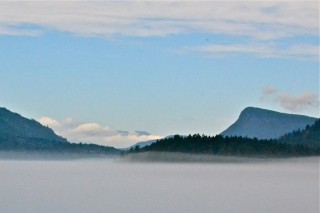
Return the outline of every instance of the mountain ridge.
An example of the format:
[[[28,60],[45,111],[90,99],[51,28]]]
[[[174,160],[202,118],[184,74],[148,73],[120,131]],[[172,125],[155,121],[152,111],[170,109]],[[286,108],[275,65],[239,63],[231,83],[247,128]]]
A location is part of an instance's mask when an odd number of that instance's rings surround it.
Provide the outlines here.
[[[0,149],[1,155],[13,152],[38,154],[41,153],[46,155],[51,154],[79,156],[83,157],[90,156],[95,156],[118,155],[121,151],[112,147],[96,145],[97,144],[81,144],[71,143],[66,139],[58,135],[51,129],[42,125],[35,120],[26,118],[17,113],[9,111],[9,110],[0,106]]]
[[[231,156],[254,157],[284,157],[319,156],[320,152],[320,120],[316,120],[315,124],[308,125],[301,131],[295,131],[287,134],[278,139],[261,139],[236,136],[225,137],[221,135],[209,136],[196,134],[183,137],[176,135],[172,138],[158,140],[157,142],[145,147],[132,149],[127,152],[127,154],[146,153],[154,152],[163,153],[180,153],[201,154],[210,155]],[[158,160],[167,160],[160,157],[159,155]],[[149,158],[147,153],[143,158]],[[151,155],[151,161],[154,156]]]
[[[221,133],[222,136],[239,136],[252,138],[263,139],[272,139],[279,138],[285,134],[296,130],[303,129],[308,125],[313,124],[317,118],[307,116],[303,115],[293,114],[284,113],[271,110],[254,107],[248,107],[241,111],[238,119],[234,123]]]
[[[27,138],[42,139],[57,142],[61,142],[66,143],[68,140],[58,135],[50,128],[42,125],[34,119],[28,119],[24,117],[19,114],[2,107],[0,107],[0,137],[4,137]]]

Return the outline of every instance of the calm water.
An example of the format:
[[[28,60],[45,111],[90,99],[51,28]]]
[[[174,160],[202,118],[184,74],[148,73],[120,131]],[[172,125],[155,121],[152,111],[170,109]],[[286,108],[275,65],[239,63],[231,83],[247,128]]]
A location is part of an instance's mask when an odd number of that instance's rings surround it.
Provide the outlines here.
[[[59,161],[22,161],[0,160],[0,213],[7,213],[35,213],[39,212],[44,213],[74,213],[125,212],[150,213],[191,212],[200,213],[204,212],[261,213],[265,212],[286,213],[319,213],[319,158],[307,158],[276,161],[259,162],[191,164],[183,163],[132,163],[107,160],[81,160]]]

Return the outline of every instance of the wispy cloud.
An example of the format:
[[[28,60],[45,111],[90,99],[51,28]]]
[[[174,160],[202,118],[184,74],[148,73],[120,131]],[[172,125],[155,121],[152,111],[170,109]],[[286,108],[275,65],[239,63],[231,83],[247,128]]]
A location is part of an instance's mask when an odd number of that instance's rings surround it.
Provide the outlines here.
[[[311,108],[316,109],[318,109],[320,105],[319,96],[320,95],[315,93],[309,92],[307,91],[300,94],[294,95],[287,93],[279,92],[276,88],[269,86],[265,87],[264,87],[262,91],[262,95],[260,99],[262,101],[270,100],[275,103],[279,104],[284,108],[292,112],[302,112],[306,110]]]
[[[102,37],[119,36],[162,36],[186,33],[199,33],[222,34],[234,36],[245,36],[256,39],[266,40],[306,35],[318,36],[319,24],[318,20],[319,14],[318,7],[320,2],[314,1],[307,2],[303,1],[283,1],[261,2],[235,1],[231,2],[213,1],[36,1],[0,2],[0,27],[10,32],[10,29],[29,24],[40,26],[44,28],[67,32],[83,36],[97,36]]]
[[[261,101],[265,101],[267,99],[271,96],[271,98],[274,94],[275,95],[278,91],[279,90],[271,86],[267,86],[262,89],[262,94],[260,98]]]
[[[304,44],[287,46],[288,47],[278,46],[271,44],[262,43],[260,44],[241,44],[211,45],[195,47],[189,47],[182,49],[185,51],[193,51],[200,52],[204,53],[208,55],[221,57],[225,56],[229,56],[233,54],[244,54],[253,55],[262,58],[291,58],[303,60],[311,60],[315,61],[319,60],[319,45]]]
[[[56,133],[66,138],[72,142],[95,143],[97,144],[111,146],[119,148],[128,147],[135,143],[143,141],[152,140],[161,138],[160,136],[152,135],[144,131],[121,131],[113,129],[108,126],[104,127],[96,123],[86,123],[78,122],[70,118],[63,120],[65,121],[59,122],[56,120],[49,117],[43,117],[38,120],[42,125],[51,127]]]
[[[305,92],[303,93],[295,96],[287,93],[280,94],[277,98],[276,101],[278,101],[284,108],[289,110],[293,112],[300,112],[305,110],[309,108],[313,108],[314,107],[319,108],[319,96],[320,95],[309,92]]]
[[[262,93],[264,95],[270,95],[274,94],[278,92],[278,89],[275,88],[271,86],[267,86],[263,88]]]
[[[231,37],[245,38],[246,43],[230,44],[218,44],[183,48],[186,51],[192,51],[201,52],[213,56],[227,56],[234,54],[247,54],[263,58],[287,58],[305,60],[319,60],[319,43],[301,43],[297,42],[293,45],[276,45],[282,39],[307,37],[317,39],[319,35],[319,1],[281,1],[169,1],[38,1],[0,2],[0,35],[11,35],[34,36],[43,34],[48,30],[64,32],[83,37],[99,37],[113,39],[128,37],[148,37],[153,36],[162,37],[172,35],[200,34],[217,35],[225,35]],[[28,27],[35,26],[35,28]]]

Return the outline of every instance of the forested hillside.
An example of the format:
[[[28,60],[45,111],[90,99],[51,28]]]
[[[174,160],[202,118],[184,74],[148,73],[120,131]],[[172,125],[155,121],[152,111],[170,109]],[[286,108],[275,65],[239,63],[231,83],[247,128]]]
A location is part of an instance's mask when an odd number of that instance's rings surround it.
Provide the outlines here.
[[[314,124],[306,127],[306,129],[302,131],[296,131],[290,134],[285,135],[278,140],[273,139],[271,140],[259,140],[255,138],[253,139],[245,137],[224,137],[220,135],[210,137],[210,136],[201,135],[197,134],[184,137],[177,135],[171,138],[162,139],[148,146],[141,148],[136,147],[129,152],[143,152],[147,151],[168,152],[180,152],[184,153],[224,155],[243,156],[305,156],[318,155],[320,154],[319,141],[319,128],[320,124],[319,120]]]

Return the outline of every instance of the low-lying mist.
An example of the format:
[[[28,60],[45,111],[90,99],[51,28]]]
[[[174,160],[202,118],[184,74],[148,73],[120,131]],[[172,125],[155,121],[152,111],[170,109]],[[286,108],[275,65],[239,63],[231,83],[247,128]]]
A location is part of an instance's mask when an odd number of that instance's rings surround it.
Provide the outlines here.
[[[39,160],[37,161],[46,160],[54,160],[52,161],[61,160],[61,161],[68,160],[73,160],[94,159],[116,159],[120,157],[120,155],[116,154],[101,154],[91,153],[93,154],[87,153],[65,152],[58,152],[32,151],[24,152],[23,150],[22,152],[16,151],[0,151],[0,160]]]
[[[139,213],[143,212],[164,213],[197,212],[248,213],[264,212],[291,213],[319,213],[319,158],[263,159],[257,160],[253,159],[200,156],[190,161],[190,156],[182,155],[177,155],[168,163],[161,162],[145,163],[136,157],[142,158],[144,156],[128,156],[123,159],[94,159],[52,160],[48,161],[29,159],[31,160],[0,160],[0,212],[20,213],[43,213],[58,213],[117,212]],[[191,162],[195,162],[199,158],[196,164],[187,162],[185,158]]]
[[[246,157],[224,156],[204,154],[192,154],[176,152],[141,152],[139,153],[135,153],[127,154],[123,156],[118,160],[128,162],[150,162],[183,163],[243,163],[264,162],[276,160],[273,158],[267,157]],[[278,158],[277,160],[282,160],[287,158]]]

